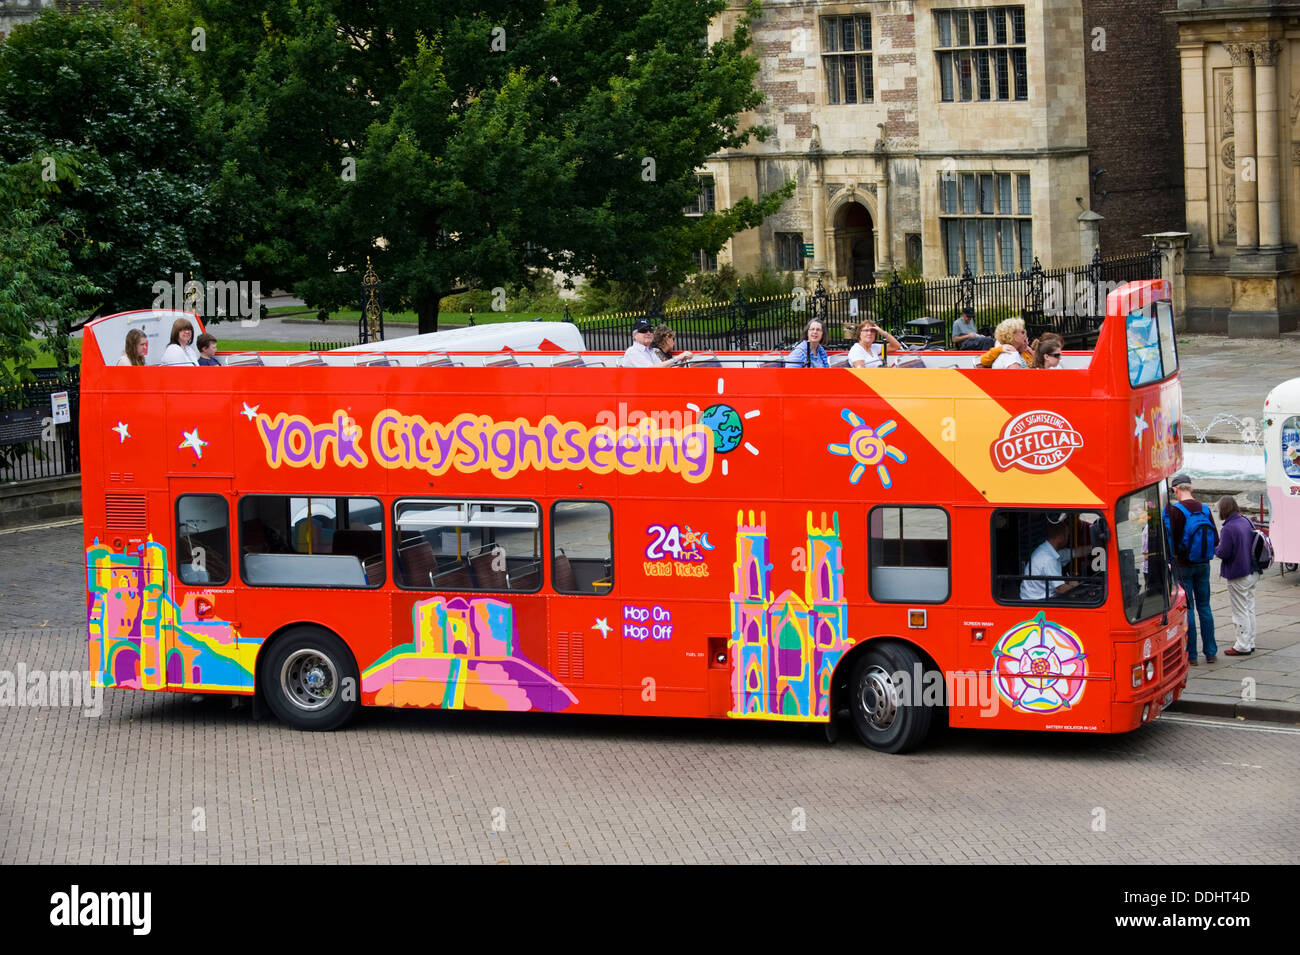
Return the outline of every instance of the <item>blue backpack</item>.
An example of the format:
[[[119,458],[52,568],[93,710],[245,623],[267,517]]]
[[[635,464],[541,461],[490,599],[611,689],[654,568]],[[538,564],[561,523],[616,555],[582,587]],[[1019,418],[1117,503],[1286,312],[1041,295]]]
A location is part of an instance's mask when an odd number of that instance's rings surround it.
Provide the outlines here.
[[[1176,551],[1177,555],[1190,564],[1208,563],[1213,557],[1215,550],[1215,527],[1204,504],[1197,512],[1191,512],[1182,502],[1174,501],[1174,506],[1180,510],[1186,519],[1182,540],[1178,542]]]

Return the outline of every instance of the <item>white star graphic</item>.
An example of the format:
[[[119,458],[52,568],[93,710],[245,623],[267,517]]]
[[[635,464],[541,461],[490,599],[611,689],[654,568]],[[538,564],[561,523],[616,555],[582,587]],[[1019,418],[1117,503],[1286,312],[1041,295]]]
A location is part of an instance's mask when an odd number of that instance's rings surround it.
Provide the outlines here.
[[[1134,437],[1141,444],[1143,434],[1149,427],[1143,415],[1135,416],[1135,426]]]
[[[128,424],[118,420],[116,427],[109,429],[119,434],[119,443],[123,443],[130,436],[128,428],[129,428]]]
[[[609,624],[607,618],[596,618],[596,623],[590,628],[592,629],[599,630],[602,634],[602,639],[607,639],[608,633],[613,629]]]
[[[178,449],[191,448],[195,452],[197,457],[201,459],[202,455],[202,448],[208,446],[209,443],[199,437],[197,427],[191,431],[183,431],[185,439],[182,443],[178,445]]]
[[[260,405],[251,406],[246,402],[243,403],[243,408],[240,413],[245,416],[248,420],[253,421],[257,416]]]

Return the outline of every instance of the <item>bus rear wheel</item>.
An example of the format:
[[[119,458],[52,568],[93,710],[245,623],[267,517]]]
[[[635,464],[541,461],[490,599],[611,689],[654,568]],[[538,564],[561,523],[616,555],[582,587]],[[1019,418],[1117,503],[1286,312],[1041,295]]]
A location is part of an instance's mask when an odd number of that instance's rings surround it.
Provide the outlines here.
[[[922,743],[930,731],[934,709],[922,704],[918,687],[911,688],[915,675],[923,670],[922,658],[911,648],[902,643],[883,642],[867,648],[854,666],[850,687],[850,708],[855,729],[864,745],[879,751],[894,754],[908,752]],[[904,682],[895,681],[895,674],[904,674]]]
[[[260,677],[267,705],[282,722],[299,730],[328,731],[341,727],[354,717],[358,709],[359,678],[353,656],[340,638],[320,628],[303,626],[292,629],[273,642],[262,663]]]

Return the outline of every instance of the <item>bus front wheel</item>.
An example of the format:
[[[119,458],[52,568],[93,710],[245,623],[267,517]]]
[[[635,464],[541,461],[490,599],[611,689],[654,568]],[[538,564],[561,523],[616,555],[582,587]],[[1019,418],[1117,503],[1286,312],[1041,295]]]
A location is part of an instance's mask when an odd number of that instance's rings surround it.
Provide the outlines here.
[[[281,721],[299,730],[327,731],[339,728],[355,716],[358,709],[359,679],[354,657],[340,638],[320,628],[303,626],[288,631],[272,643],[263,661],[260,676],[266,703]]]
[[[869,747],[885,753],[903,753],[916,748],[928,735],[932,723],[933,708],[923,705],[918,687],[912,687],[915,674],[921,673],[924,666],[918,654],[903,643],[883,642],[867,648],[856,662],[852,675],[850,707],[855,728],[862,742]]]

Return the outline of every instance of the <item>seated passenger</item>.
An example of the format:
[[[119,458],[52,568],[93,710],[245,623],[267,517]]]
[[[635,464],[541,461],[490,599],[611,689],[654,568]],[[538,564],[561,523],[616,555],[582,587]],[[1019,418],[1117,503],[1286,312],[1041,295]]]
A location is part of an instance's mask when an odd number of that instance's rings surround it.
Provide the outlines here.
[[[1046,539],[1033,551],[1024,571],[1026,578],[1041,578],[1021,580],[1020,600],[1043,600],[1051,596],[1059,596],[1067,593],[1078,586],[1078,581],[1067,582],[1059,579],[1063,574],[1063,563],[1074,557],[1088,554],[1088,547],[1062,548],[1069,538],[1070,531],[1065,513],[1049,519]]]
[[[130,329],[127,334],[125,340],[124,352],[117,362],[117,366],[137,365],[141,366],[145,365],[149,347],[147,337],[141,329]]]
[[[803,340],[788,355],[785,363],[787,368],[810,367],[829,368],[828,354],[822,344],[824,337],[824,325],[819,319],[812,319],[806,325]]]
[[[642,317],[635,321],[632,330],[634,343],[626,349],[620,366],[626,368],[649,367],[659,367],[663,364],[652,348],[654,340],[653,326],[647,318]]]
[[[182,318],[176,320],[173,325],[170,338],[170,342],[164,353],[162,365],[184,365],[197,366],[199,357],[197,350],[193,345],[194,331],[193,324],[187,319]]]
[[[964,306],[952,326],[952,343],[959,350],[985,350],[993,346],[995,342],[991,337],[979,333],[974,323],[974,309],[970,306]]]
[[[855,333],[855,343],[850,350],[848,357],[849,365],[856,368],[882,367],[884,359],[884,346],[878,341],[881,336],[896,350],[901,350],[902,346],[897,339],[888,332],[875,324],[874,320],[867,318],[859,325]]]
[[[661,324],[654,329],[654,351],[656,356],[660,361],[663,367],[675,367],[687,364],[693,356],[690,352],[684,352],[674,355],[675,334],[669,326]]]
[[[983,367],[1004,368],[1027,368],[1033,357],[1032,348],[1028,341],[1023,318],[1007,318],[995,328],[994,337],[998,343],[981,357],[980,363]]]
[[[1046,368],[1052,369],[1061,367],[1061,347],[1055,336],[1044,335],[1035,346],[1033,360],[1030,366],[1037,369]]]
[[[198,365],[203,366],[219,366],[220,363],[216,356],[218,339],[214,336],[206,332],[198,337],[197,344],[199,354]]]

